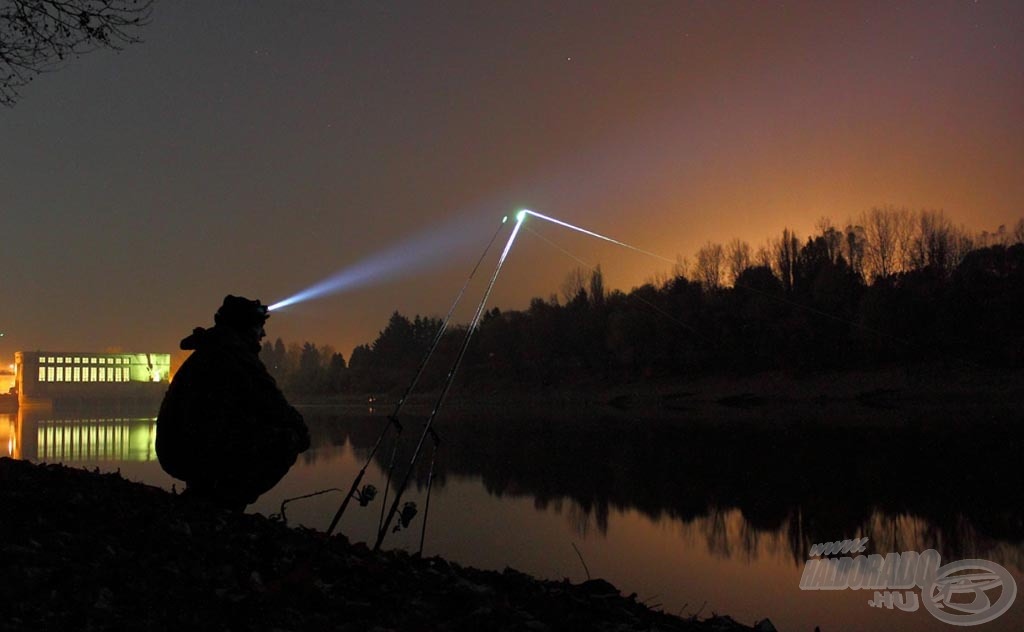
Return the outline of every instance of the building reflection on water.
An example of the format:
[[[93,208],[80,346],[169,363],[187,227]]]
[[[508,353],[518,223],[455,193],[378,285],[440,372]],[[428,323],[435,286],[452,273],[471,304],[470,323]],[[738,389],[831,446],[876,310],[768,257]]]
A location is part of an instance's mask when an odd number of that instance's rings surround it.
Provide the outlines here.
[[[152,417],[98,415],[92,416],[87,412],[65,416],[48,409],[37,410],[21,408],[16,412],[0,414],[0,456],[39,462],[60,462],[66,464],[108,462],[146,462],[155,460],[156,418]]]

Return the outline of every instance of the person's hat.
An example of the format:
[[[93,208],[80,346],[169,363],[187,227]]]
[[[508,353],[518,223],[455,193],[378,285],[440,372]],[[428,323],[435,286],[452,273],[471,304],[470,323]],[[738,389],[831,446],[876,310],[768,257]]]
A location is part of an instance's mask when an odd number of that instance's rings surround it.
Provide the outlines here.
[[[224,299],[223,304],[215,314],[214,319],[216,324],[239,329],[248,329],[255,326],[262,326],[269,317],[268,307],[264,305],[258,300],[252,300],[242,297],[227,295]]]

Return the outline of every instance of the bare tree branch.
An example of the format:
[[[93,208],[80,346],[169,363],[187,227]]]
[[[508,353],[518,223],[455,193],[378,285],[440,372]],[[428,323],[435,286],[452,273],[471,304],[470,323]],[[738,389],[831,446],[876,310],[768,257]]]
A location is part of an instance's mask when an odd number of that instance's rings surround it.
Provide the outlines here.
[[[697,280],[708,290],[713,290],[721,287],[723,274],[725,270],[725,251],[721,244],[709,242],[697,252],[696,274]]]
[[[57,70],[69,59],[100,49],[120,50],[142,40],[135,34],[137,29],[149,22],[153,0],[0,0],[0,104],[10,107],[18,101],[21,89],[33,80],[36,75]]]

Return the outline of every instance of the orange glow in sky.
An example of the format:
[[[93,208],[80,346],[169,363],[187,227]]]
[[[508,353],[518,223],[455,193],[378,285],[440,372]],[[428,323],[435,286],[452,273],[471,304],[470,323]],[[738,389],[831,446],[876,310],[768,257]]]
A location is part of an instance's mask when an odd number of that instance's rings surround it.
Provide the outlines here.
[[[16,350],[133,348],[170,352],[194,326],[208,325],[223,296],[231,292],[271,303],[446,221],[458,226],[459,243],[430,266],[412,264],[397,278],[294,307],[268,322],[268,336],[333,345],[347,357],[353,346],[373,340],[391,313],[443,315],[499,218],[525,206],[671,258],[692,256],[702,244],[742,238],[756,248],[787,226],[806,238],[822,215],[840,225],[875,206],[940,209],[975,232],[1018,221],[1024,196],[1024,5],[1018,2],[558,3],[425,4],[159,4],[139,43],[117,54],[89,54],[31,83],[16,106],[0,112],[2,217],[0,362]],[[555,292],[575,261],[524,233],[495,289],[492,304],[517,309]],[[625,289],[668,271],[668,266],[545,228],[545,236],[606,271],[610,286]]]

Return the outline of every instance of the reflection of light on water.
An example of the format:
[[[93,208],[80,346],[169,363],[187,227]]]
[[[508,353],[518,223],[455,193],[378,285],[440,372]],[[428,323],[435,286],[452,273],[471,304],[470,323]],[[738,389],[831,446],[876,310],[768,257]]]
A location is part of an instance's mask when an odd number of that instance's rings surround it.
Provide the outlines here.
[[[711,507],[707,515],[683,521],[668,517],[660,519],[665,525],[674,524],[689,548],[702,548],[720,559],[740,559],[749,563],[758,560],[768,560],[782,565],[802,567],[809,557],[809,547],[819,541],[811,539],[799,512],[786,519],[774,530],[760,529],[750,524],[739,509],[720,509]],[[965,518],[959,517],[947,535],[926,519],[905,513],[893,514],[875,509],[861,525],[852,525],[850,532],[838,534],[835,538],[868,537],[868,553],[939,550],[949,561],[968,558],[981,558],[993,561],[1017,573],[1024,571],[1024,550],[1018,544],[985,537]]]
[[[37,460],[50,462],[103,461],[151,461],[156,458],[155,443],[155,418],[136,419],[108,419],[39,420],[37,430]]]
[[[14,458],[18,458],[16,453],[17,447],[17,430],[15,416],[8,414],[0,414],[0,442],[6,437],[6,453],[0,456],[4,456]]]

